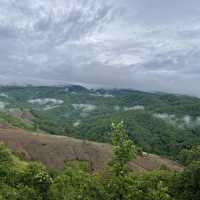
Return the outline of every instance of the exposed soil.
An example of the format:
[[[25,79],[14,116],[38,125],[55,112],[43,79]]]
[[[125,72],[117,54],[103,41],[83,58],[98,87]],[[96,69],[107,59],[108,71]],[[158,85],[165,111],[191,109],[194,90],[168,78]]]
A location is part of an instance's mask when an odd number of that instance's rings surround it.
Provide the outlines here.
[[[33,161],[39,161],[51,168],[58,169],[63,169],[65,162],[74,160],[89,161],[92,170],[96,171],[101,170],[105,167],[112,157],[112,147],[108,144],[98,143],[80,140],[68,137],[60,136],[56,136],[45,134],[28,132],[20,129],[12,128],[6,126],[0,125],[0,142],[4,143],[14,152],[19,153],[23,155],[25,159]],[[144,156],[138,156],[137,159],[131,162],[130,163],[131,168],[137,171],[151,171],[160,168],[161,165],[165,165],[170,169],[179,171],[183,168],[176,163],[169,160],[156,155],[146,155]]]

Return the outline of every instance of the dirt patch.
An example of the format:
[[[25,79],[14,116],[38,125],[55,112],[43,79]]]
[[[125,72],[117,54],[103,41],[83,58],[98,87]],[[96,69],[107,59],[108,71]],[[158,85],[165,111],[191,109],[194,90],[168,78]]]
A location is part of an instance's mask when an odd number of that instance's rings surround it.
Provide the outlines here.
[[[7,124],[3,123],[0,123],[0,129],[6,129],[11,128],[11,126]]]
[[[91,169],[95,171],[102,170],[110,160],[112,157],[112,149],[111,145],[102,143],[98,143],[80,140],[68,137],[60,136],[56,136],[38,133],[32,133],[19,129],[15,129],[7,127],[0,127],[0,142],[4,143],[13,151],[19,153],[23,155],[25,159],[33,161],[39,161],[51,168],[58,169],[63,169],[64,165],[66,161],[71,161],[76,160],[87,161],[90,163]],[[157,169],[162,165],[166,165],[168,168],[179,171],[182,170],[182,167],[171,161],[160,157],[155,155],[147,155],[143,156],[138,156],[137,159],[131,162],[130,163],[131,168],[137,171],[151,171]]]

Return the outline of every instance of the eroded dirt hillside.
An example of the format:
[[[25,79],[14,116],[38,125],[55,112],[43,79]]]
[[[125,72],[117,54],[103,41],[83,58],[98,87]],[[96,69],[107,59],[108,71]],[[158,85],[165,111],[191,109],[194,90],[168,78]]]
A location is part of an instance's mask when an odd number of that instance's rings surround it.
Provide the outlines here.
[[[66,161],[76,160],[80,160],[89,161],[92,170],[96,171],[101,170],[105,167],[112,157],[112,147],[108,144],[98,143],[80,140],[68,137],[60,136],[56,136],[45,134],[28,132],[21,129],[12,128],[1,124],[0,129],[0,142],[4,143],[13,151],[19,153],[23,155],[25,159],[33,161],[39,161],[43,163],[47,166],[51,168],[58,169],[63,169],[64,165]],[[157,169],[162,165],[165,165],[169,168],[175,170],[181,170],[182,168],[174,162],[156,155],[146,155],[144,156],[138,156],[136,160],[135,160],[130,163],[131,168],[137,171],[149,171]]]

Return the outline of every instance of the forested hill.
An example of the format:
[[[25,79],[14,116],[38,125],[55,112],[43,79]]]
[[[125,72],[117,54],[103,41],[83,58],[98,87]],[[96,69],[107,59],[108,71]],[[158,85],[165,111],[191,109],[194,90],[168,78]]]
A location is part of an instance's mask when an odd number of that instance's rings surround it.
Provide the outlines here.
[[[95,90],[79,86],[69,85],[71,86],[49,87],[44,86],[38,87],[29,86],[23,87],[5,86],[0,88],[0,122],[23,128],[30,130],[40,130],[48,132],[52,134],[64,135],[104,142],[110,142],[110,125],[112,121],[124,121],[130,137],[139,146],[145,151],[169,156],[176,159],[179,152],[184,149],[189,149],[200,142],[200,98],[161,93],[150,93],[128,90],[120,90],[116,89],[110,90],[101,89]]]
[[[199,200],[199,172],[200,168],[199,157],[199,147],[186,152],[187,165],[184,169],[175,163],[157,156],[145,154],[139,156],[137,147],[134,144],[128,137],[124,128],[124,122],[112,123],[112,145],[88,142],[61,136],[54,136],[28,132],[21,129],[15,129],[5,125],[0,128],[0,140],[9,146],[15,152],[11,152],[5,145],[0,144],[0,199],[5,200],[105,200]],[[39,160],[46,164],[48,168],[40,163],[34,162],[27,162],[23,158],[30,160]],[[62,170],[56,170],[48,167],[55,167]]]

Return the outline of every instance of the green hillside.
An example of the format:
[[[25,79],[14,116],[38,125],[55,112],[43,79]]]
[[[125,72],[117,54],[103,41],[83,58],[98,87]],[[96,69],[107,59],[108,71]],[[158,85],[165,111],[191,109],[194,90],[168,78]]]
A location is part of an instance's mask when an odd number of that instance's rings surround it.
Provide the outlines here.
[[[200,195],[199,180],[199,175],[200,165],[199,160],[194,159],[196,155],[199,155],[199,148],[186,152],[188,158],[192,158],[191,160],[187,159],[187,167],[182,171],[177,172],[169,170],[166,166],[162,165],[161,169],[153,172],[139,173],[130,170],[127,163],[135,158],[137,153],[135,145],[127,136],[123,123],[112,124],[112,134],[113,156],[111,161],[105,170],[97,173],[92,172],[89,164],[85,161],[73,161],[67,162],[64,171],[55,171],[47,168],[40,163],[30,162],[25,162],[15,155],[5,146],[0,143],[0,199],[5,200],[134,200],[199,200]]]
[[[19,127],[36,130],[39,129],[53,134],[74,136],[80,138],[106,142],[110,142],[110,123],[113,121],[125,121],[126,126],[130,137],[145,151],[169,156],[175,158],[182,149],[189,148],[199,143],[200,139],[200,98],[161,93],[149,93],[137,91],[118,89],[108,90],[100,89],[96,90],[92,89],[90,90],[81,86],[72,86],[48,87],[43,86],[39,87],[28,86],[24,87],[19,87],[9,86],[0,88],[0,111],[1,109],[0,119]]]

